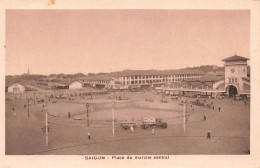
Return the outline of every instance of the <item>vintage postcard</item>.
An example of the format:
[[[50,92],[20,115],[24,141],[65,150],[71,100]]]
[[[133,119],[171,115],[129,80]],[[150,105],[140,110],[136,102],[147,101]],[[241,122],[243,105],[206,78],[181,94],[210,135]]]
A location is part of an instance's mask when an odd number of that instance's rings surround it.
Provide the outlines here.
[[[4,89],[2,95],[3,143],[3,166],[19,166],[10,161],[16,158],[22,162],[21,157],[26,161],[26,156],[41,160],[44,156],[60,165],[68,166],[75,161],[79,166],[99,164],[105,166],[108,162],[120,166],[124,163],[128,166],[139,163],[152,165],[163,164],[168,167],[174,164],[180,167],[205,167],[211,162],[215,162],[214,167],[259,167],[259,147],[257,142],[258,132],[257,108],[258,70],[259,38],[258,22],[254,19],[259,15],[259,3],[252,1],[241,3],[248,6],[228,5],[223,8],[153,8],[142,6],[129,6],[129,8],[92,8],[88,6],[83,9],[77,6],[73,8],[63,6],[61,2],[52,0],[26,8],[8,6],[2,11],[5,21],[3,35],[4,60],[1,84]],[[70,164],[65,164],[64,157]],[[237,163],[231,162],[237,159]]]

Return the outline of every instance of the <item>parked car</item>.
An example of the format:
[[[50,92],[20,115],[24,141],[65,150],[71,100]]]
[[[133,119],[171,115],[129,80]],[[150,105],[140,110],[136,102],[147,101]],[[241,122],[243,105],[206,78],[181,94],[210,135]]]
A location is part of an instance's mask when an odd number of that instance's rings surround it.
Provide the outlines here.
[[[55,97],[59,99],[69,98],[69,95],[62,94],[58,96]]]
[[[179,96],[171,96],[171,99],[174,100],[178,100]]]
[[[43,103],[45,101],[42,99],[37,99],[38,104],[39,103]]]
[[[150,117],[145,117],[144,119],[143,117],[141,128],[146,129],[150,128],[151,127],[166,128],[167,128],[167,124],[166,122],[162,122],[161,119]]]
[[[120,127],[124,129],[130,129],[132,127],[135,129],[137,125],[136,122],[132,121],[124,120],[126,121],[121,122]]]
[[[154,102],[154,99],[145,99],[145,101],[152,102]]]
[[[161,100],[161,103],[168,103],[168,101],[166,100]]]

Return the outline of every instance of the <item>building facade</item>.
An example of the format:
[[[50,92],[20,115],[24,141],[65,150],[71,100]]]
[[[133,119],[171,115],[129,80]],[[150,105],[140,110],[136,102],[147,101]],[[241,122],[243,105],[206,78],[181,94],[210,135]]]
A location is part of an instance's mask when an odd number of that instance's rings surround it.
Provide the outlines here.
[[[224,63],[224,67],[225,71],[223,76],[222,73],[216,74],[218,75],[207,74],[198,79],[194,81],[188,81],[182,80],[182,82],[174,82],[169,85],[165,87],[160,87],[156,88],[158,92],[168,92],[172,91],[183,92],[192,92],[198,94],[215,95],[225,93],[227,96],[232,97],[243,95],[250,95],[250,78],[247,72],[247,61],[250,59],[235,55],[224,59],[223,58]]]
[[[68,88],[71,89],[82,89],[83,87],[83,83],[82,83],[79,81],[72,81],[74,82],[70,83]]]
[[[6,87],[6,92],[10,92],[15,93],[24,92],[26,88],[24,88],[26,87],[18,83],[14,83],[12,84],[11,84],[7,86]]]
[[[225,65],[225,90],[228,95],[232,96],[238,94],[250,94],[250,79],[247,75],[247,62],[249,59],[247,58],[235,55],[234,56],[227,58],[223,60],[225,62],[224,67]]]
[[[115,85],[118,86],[136,86],[140,87],[145,86],[153,86],[151,87],[159,86],[166,83],[177,82],[195,80],[201,79],[204,74],[204,72],[199,70],[176,70],[174,71],[143,71],[138,74],[138,72],[132,72],[125,74],[124,73],[117,75],[114,77]]]

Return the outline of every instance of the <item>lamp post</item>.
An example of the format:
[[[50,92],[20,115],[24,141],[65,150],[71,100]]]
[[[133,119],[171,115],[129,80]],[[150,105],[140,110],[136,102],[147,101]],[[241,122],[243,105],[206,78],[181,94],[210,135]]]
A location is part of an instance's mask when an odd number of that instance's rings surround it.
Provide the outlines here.
[[[89,115],[88,114],[89,104],[87,102],[86,106],[87,110],[87,125],[89,128]]]
[[[30,117],[29,108],[30,104],[29,103],[29,98],[27,99],[28,103],[28,117]]]
[[[186,105],[186,101],[184,98],[183,109],[184,118],[183,123],[183,127],[184,133],[186,130],[186,119],[187,115],[186,117],[187,112]]]
[[[35,105],[35,90],[34,92],[34,107]]]
[[[113,94],[112,107],[112,129],[113,137],[115,135],[114,122],[114,115],[115,101],[115,97],[114,92],[113,90]]]
[[[45,129],[46,139],[45,146],[48,146],[48,135],[49,131],[48,122],[48,116],[47,103],[45,104],[47,105],[43,105],[43,110],[45,113],[45,120],[46,118],[45,123]]]

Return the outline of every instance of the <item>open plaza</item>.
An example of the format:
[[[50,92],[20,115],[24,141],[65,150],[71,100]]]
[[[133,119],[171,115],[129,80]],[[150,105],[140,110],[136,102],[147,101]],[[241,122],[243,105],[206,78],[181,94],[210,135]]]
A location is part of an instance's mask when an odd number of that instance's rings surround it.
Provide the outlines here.
[[[102,154],[117,155],[129,154],[133,155],[160,154],[247,154],[250,147],[250,105],[240,101],[227,98],[219,99],[181,97],[177,99],[172,99],[171,96],[164,96],[151,89],[138,92],[118,92],[87,96],[79,96],[79,93],[85,91],[78,91],[78,95],[68,98],[49,98],[53,95],[59,95],[60,92],[41,91],[21,94],[8,94],[6,104],[6,154],[54,154],[97,155]],[[160,118],[168,124],[167,129],[159,128],[141,129],[142,118],[148,116]],[[125,120],[135,121],[137,125],[136,129],[132,132],[128,129],[122,129],[119,124]],[[48,145],[46,145],[46,135],[44,130],[46,123],[46,113],[43,107],[47,101],[48,121]],[[28,102],[25,96],[33,98],[35,95],[39,99],[44,99],[45,102],[30,101],[28,106]],[[114,128],[112,117],[113,101],[112,97],[115,97],[114,110]],[[211,139],[206,138],[208,130],[211,132]],[[194,104],[197,100],[205,105],[198,105]],[[184,109],[184,102],[186,102],[186,114],[183,113]],[[162,96],[168,103],[161,103]],[[87,109],[89,117],[89,123],[87,123]],[[67,116],[69,111],[72,117]],[[91,138],[87,139],[90,132]],[[89,105],[88,110],[85,104]]]
[[[146,74],[135,75],[131,83],[132,77],[121,77],[131,81],[115,82],[117,78],[111,78],[110,84],[114,82],[111,87],[100,87],[95,84],[83,86],[81,82],[63,87],[56,87],[52,89],[41,88],[37,86],[30,86],[35,89],[30,91],[18,83],[6,86],[6,154],[14,155],[33,154],[58,154],[91,155],[157,155],[186,154],[250,154],[250,78],[247,74],[247,59],[236,55],[223,60],[225,67],[224,75],[217,75],[211,80],[204,80],[208,78],[207,73],[188,81],[188,75],[179,75],[181,80],[176,80],[173,74],[174,80],[163,79],[164,76],[156,75],[149,75],[153,78],[160,78],[164,80],[146,80]],[[153,84],[143,87],[146,82]],[[125,84],[134,84],[131,86],[125,87]],[[76,88],[78,83],[81,88]],[[180,71],[184,74],[188,71]]]

